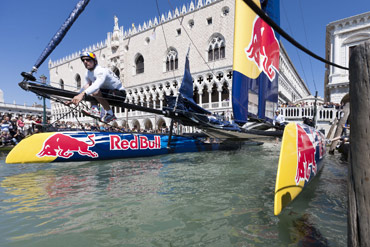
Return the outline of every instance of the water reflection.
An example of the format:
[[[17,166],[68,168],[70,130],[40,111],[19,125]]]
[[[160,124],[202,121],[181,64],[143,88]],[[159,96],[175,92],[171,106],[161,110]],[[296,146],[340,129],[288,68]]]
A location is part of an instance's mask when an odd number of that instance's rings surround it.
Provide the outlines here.
[[[11,205],[5,208],[8,213],[20,213],[25,212],[40,211],[45,209],[39,206],[42,201],[48,198],[48,186],[49,182],[55,178],[55,174],[48,172],[37,172],[33,173],[28,173],[5,177],[2,181],[0,186],[5,189],[5,193],[11,195],[11,197],[3,201]]]
[[[346,189],[345,185],[346,167],[329,160],[318,180],[314,180],[298,200],[292,203],[280,217],[273,216],[273,195],[279,149],[276,145],[264,145],[257,147],[246,147],[236,152],[221,152],[178,154],[160,156],[154,159],[147,158],[117,161],[111,161],[50,164],[23,164],[5,165],[4,160],[0,160],[0,206],[1,210],[0,239],[4,240],[3,245],[32,246],[85,246],[89,244],[100,246],[295,246],[342,246],[346,244]]]
[[[154,183],[150,183],[142,177],[149,173],[153,176],[157,176],[163,165],[160,160],[155,160],[135,161],[127,161],[129,162],[116,161],[105,166],[93,165],[78,167],[72,167],[72,169],[60,169],[44,170],[4,177],[0,185],[10,197],[3,201],[9,203],[6,212],[11,213],[33,212],[45,210],[45,207],[60,205],[69,206],[73,204],[86,203],[86,200],[94,200],[94,193],[106,193],[111,196],[118,197],[127,194],[139,194],[156,192],[159,186]]]

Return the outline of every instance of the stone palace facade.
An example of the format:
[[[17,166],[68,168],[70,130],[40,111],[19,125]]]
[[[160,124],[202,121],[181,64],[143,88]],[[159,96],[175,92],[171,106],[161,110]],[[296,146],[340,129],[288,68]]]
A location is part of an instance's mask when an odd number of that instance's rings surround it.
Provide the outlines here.
[[[127,91],[127,102],[159,109],[163,106],[164,95],[176,95],[183,77],[186,54],[190,45],[189,61],[194,84],[194,94],[197,103],[208,110],[215,113],[231,113],[232,66],[233,62],[234,0],[197,0],[167,13],[138,25],[134,25],[126,30],[118,25],[118,18],[114,16],[114,23],[113,32],[108,32],[105,40],[59,60],[55,61],[49,61],[50,81],[64,89],[79,91],[86,71],[79,57],[82,51],[93,51],[96,55],[100,65],[111,68],[121,80]],[[310,95],[308,88],[296,71],[283,46],[281,44],[279,87],[279,99],[280,103],[301,99]],[[118,119],[117,124],[139,129],[156,129],[165,126],[169,126],[170,119],[149,113],[116,108],[114,110]],[[65,121],[76,122],[76,117],[71,114],[69,109],[59,103],[51,102],[52,116],[52,121],[63,117]],[[92,120],[82,116],[78,116],[80,122],[87,122]]]
[[[342,66],[349,67],[349,61],[352,49],[358,45],[370,39],[370,12],[365,13],[329,23],[326,28],[326,42],[325,46],[326,54],[326,59]],[[325,80],[325,92],[324,101],[329,102],[340,103],[343,96],[349,92],[349,71],[328,65],[326,65]]]

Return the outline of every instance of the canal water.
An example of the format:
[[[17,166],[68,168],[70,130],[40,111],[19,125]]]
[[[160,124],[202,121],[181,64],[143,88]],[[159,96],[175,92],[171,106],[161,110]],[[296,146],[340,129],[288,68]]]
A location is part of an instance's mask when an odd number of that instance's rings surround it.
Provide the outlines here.
[[[155,246],[288,246],[347,246],[347,164],[340,161],[338,156],[327,156],[324,161],[325,164],[320,174],[300,196],[278,216],[273,216],[273,200],[277,166],[280,146],[274,143],[266,143],[260,146],[243,146],[239,151],[223,151],[166,155],[148,158],[94,162],[43,164],[5,164],[6,153],[0,153],[0,246],[7,246]]]

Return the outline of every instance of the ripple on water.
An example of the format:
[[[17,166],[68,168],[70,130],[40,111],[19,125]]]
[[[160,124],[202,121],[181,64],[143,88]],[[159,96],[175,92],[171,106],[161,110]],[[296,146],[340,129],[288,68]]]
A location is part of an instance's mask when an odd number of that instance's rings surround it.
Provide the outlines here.
[[[243,146],[240,150],[166,155],[150,158],[141,158],[126,160],[49,164],[16,164],[8,165],[4,163],[5,157],[0,160],[0,203],[1,213],[0,236],[5,246],[140,246],[296,246],[314,243],[318,246],[342,246],[346,244],[346,179],[347,165],[338,161],[337,157],[329,156],[319,177],[279,216],[273,216],[273,206],[274,186],[280,145],[273,142],[258,146]]]

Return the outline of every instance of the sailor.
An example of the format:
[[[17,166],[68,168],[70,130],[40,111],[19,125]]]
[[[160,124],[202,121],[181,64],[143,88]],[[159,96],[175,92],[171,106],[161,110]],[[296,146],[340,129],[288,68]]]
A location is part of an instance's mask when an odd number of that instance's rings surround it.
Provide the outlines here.
[[[273,121],[273,125],[276,126],[283,126],[285,121],[285,120],[284,116],[280,114],[280,110],[277,109],[275,112],[276,115],[275,116]]]
[[[107,100],[112,96],[117,96],[122,98],[122,103],[126,97],[126,92],[119,78],[110,70],[99,65],[96,56],[93,52],[85,52],[80,55],[80,57],[87,71],[85,78],[85,81],[80,93],[73,98],[69,103],[72,103],[76,105],[87,95],[92,95],[96,100],[92,105],[89,114],[94,115],[92,116],[100,117],[100,112],[98,106],[97,107],[98,102],[102,105],[105,111],[105,115],[100,119],[106,123],[111,121],[116,120],[116,118]]]

